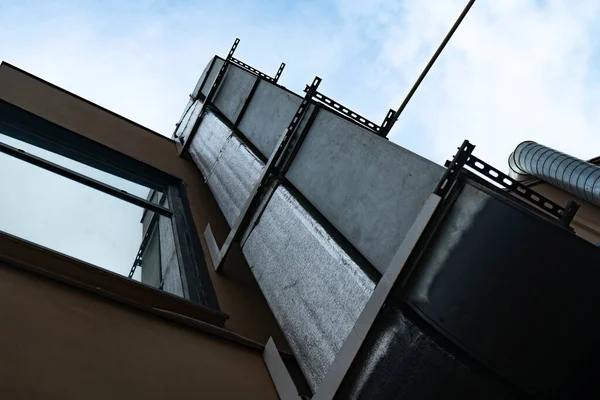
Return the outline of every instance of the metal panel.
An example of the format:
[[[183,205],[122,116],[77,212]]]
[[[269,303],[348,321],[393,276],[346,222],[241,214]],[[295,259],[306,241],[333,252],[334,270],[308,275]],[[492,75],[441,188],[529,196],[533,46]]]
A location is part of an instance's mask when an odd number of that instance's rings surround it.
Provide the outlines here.
[[[218,109],[232,122],[236,121],[248,98],[254,84],[258,78],[254,75],[230,63],[213,102]]]
[[[214,196],[230,226],[235,222],[245,204],[248,199],[253,187],[258,180],[264,165],[235,135],[230,136],[217,160],[217,161],[208,178],[208,184]]]
[[[589,393],[597,393],[600,388],[597,377],[600,372],[597,362],[600,354],[596,339],[600,336],[600,319],[596,313],[600,303],[600,293],[597,288],[600,276],[597,264],[600,254],[599,249],[560,226],[525,210],[512,201],[486,190],[469,185],[465,187],[416,268],[408,287],[407,301],[442,334],[473,357],[532,395],[547,398],[584,398]]]
[[[435,399],[458,400],[472,399],[477,400],[503,400],[523,398],[516,391],[493,377],[488,376],[475,369],[470,368],[433,340],[399,310],[395,308],[386,308],[380,313],[353,365],[334,399],[355,400],[394,400],[398,399],[407,400]]]
[[[284,187],[278,186],[258,224],[250,234],[242,249],[245,256],[304,373],[313,390],[318,386],[373,290],[374,284]]]
[[[243,134],[256,146],[265,157],[269,157],[282,134],[292,119],[302,100],[302,98],[263,80],[261,80],[240,122],[238,127]]]
[[[212,170],[218,159],[229,137],[232,135],[232,131],[224,124],[210,111],[207,110],[189,147],[189,152],[194,162],[200,169],[205,179],[208,179]]]
[[[444,172],[443,168],[364,129],[323,109],[315,120],[299,152],[288,173],[287,177],[294,185],[379,271],[383,273],[426,199],[436,186]]]
[[[218,73],[224,62],[222,58],[215,57],[213,66],[210,70],[206,79],[202,87],[201,92],[206,97],[214,81],[218,74]]]

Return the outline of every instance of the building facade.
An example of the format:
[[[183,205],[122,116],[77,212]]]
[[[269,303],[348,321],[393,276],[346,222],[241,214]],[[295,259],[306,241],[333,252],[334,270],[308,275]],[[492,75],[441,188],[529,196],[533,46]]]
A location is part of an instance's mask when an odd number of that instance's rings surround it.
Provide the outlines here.
[[[136,250],[123,277],[56,249],[43,247],[10,233],[1,234],[0,260],[6,284],[4,314],[13,325],[2,343],[37,342],[29,352],[13,347],[11,361],[2,366],[8,391],[22,397],[50,394],[60,397],[177,397],[189,394],[209,398],[422,399],[427,398],[582,398],[595,389],[595,335],[600,329],[593,312],[599,300],[595,294],[598,206],[543,180],[523,183],[478,159],[466,140],[444,168],[385,139],[392,120],[377,125],[319,92],[318,76],[300,96],[277,83],[284,64],[273,78],[232,57],[237,41],[227,58],[214,57],[203,71],[170,140],[6,63],[0,67],[0,126],[6,138],[2,153],[139,208]],[[72,168],[10,145],[21,142],[91,167],[111,177]],[[33,363],[41,380],[38,386],[21,387]],[[138,194],[124,191],[114,176],[140,186]],[[56,320],[42,341],[31,333]],[[58,369],[39,361],[57,357]],[[57,343],[62,355],[50,354],[50,343]],[[74,376],[82,385],[69,385]]]

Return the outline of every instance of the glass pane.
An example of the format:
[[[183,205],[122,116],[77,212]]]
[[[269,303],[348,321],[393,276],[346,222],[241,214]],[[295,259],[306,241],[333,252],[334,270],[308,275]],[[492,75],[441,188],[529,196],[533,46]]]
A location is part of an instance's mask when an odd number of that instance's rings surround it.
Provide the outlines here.
[[[61,166],[119,189],[147,200],[150,190],[149,188],[100,170],[87,165],[38,147],[28,143],[0,133],[0,142],[16,148]]]
[[[181,279],[170,218],[162,216],[155,218],[159,221],[152,228],[145,222],[155,214],[134,205],[0,152],[0,185],[3,189],[0,198],[0,230],[56,251],[79,259],[127,277],[139,251],[146,231],[150,228],[155,230],[149,237],[147,248],[142,259],[142,268],[137,268],[134,278],[157,287],[162,287],[175,294],[182,294]],[[153,264],[159,273],[157,277],[147,278]],[[163,193],[154,193],[155,202],[163,201]]]

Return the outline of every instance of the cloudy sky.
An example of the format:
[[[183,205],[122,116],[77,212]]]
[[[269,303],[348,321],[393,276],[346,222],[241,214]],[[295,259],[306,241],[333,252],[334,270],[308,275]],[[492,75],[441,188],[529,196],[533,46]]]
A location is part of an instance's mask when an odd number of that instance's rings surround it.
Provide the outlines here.
[[[3,0],[0,4],[0,58],[169,137],[200,74],[213,54],[226,55],[235,37],[242,39],[235,56],[272,76],[282,60],[288,64],[279,83],[298,92],[317,75],[324,79],[319,90],[372,120],[381,122],[388,109],[397,107],[464,6],[467,0],[412,0],[204,1],[67,1]],[[389,136],[393,141],[441,164],[465,138],[477,145],[476,155],[506,171],[506,157],[520,141],[532,139],[582,158],[600,156],[600,91],[599,54],[600,1],[478,0]]]
[[[170,135],[196,81],[212,54],[225,55],[236,36],[242,39],[236,57],[272,75],[282,61],[288,63],[280,83],[298,92],[317,75],[324,79],[320,90],[373,120],[381,121],[390,107],[396,108],[467,1],[441,0],[227,1],[63,1],[5,0],[0,3],[0,58],[166,135]],[[600,1],[479,0],[414,98],[391,135],[392,140],[441,164],[466,137],[477,145],[476,154],[504,170],[508,154],[522,140],[533,139],[586,159],[600,154],[599,71]]]

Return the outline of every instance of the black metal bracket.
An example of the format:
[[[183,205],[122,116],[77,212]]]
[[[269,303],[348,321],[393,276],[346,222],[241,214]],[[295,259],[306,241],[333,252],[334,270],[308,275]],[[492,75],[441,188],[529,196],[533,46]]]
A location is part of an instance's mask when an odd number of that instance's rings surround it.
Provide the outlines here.
[[[468,167],[513,193],[527,201],[535,205],[544,211],[550,214],[561,221],[565,215],[565,209],[544,196],[538,193],[526,186],[513,179],[507,175],[474,156],[471,154],[466,163]]]
[[[380,136],[385,136],[381,134],[381,127],[369,120],[355,112],[337,102],[329,97],[319,92],[315,92],[312,97],[328,107],[330,109],[347,117],[356,122],[363,127],[367,129]],[[307,85],[303,91],[308,94],[312,87]]]
[[[277,83],[285,67],[286,63],[281,63],[281,64],[274,78],[270,77],[270,76],[247,64],[236,58],[232,57],[230,61],[234,64],[253,74],[258,76],[268,81],[273,83]]]
[[[321,81],[320,77],[316,77],[310,87],[311,88],[306,95],[297,110],[294,116],[280,138],[273,152],[265,165],[259,178],[252,190],[245,204],[233,225],[222,247],[218,247],[213,233],[209,223],[204,232],[212,261],[216,271],[221,271],[226,257],[233,242],[239,240],[247,228],[261,201],[262,196],[266,191],[270,178],[279,176],[277,167],[284,151],[292,138],[309,107],[311,99],[318,87]]]
[[[454,184],[458,176],[460,171],[464,166],[475,147],[466,139],[458,149],[457,153],[454,156],[452,161],[447,161],[445,165],[447,169],[434,191],[434,193],[438,195],[442,198],[444,198]]]
[[[182,156],[182,155],[189,145],[202,119],[204,112],[204,106],[212,101],[221,82],[224,76],[228,66],[238,45],[240,40],[236,38],[216,77],[206,96],[205,100],[201,108],[190,132],[187,138],[180,136],[178,141],[179,155]]]
[[[539,208],[557,219],[561,225],[568,227],[577,211],[580,206],[575,202],[570,200],[564,208],[549,199],[517,181],[473,155],[472,153],[475,146],[465,140],[454,157],[452,161],[447,161],[445,165],[447,169],[442,179],[436,188],[434,193],[438,194],[443,198],[447,194],[463,167],[468,167],[473,171],[494,182],[498,185]]]

